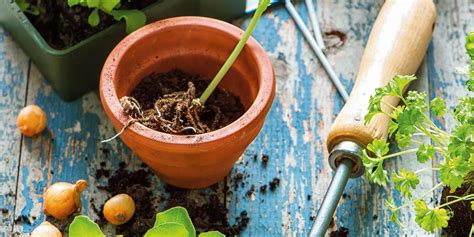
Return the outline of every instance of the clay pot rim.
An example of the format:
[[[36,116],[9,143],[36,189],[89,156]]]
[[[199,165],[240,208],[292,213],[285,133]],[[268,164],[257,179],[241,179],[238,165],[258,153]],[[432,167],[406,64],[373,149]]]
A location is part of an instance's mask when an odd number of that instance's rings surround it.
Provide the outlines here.
[[[256,120],[260,119],[260,115],[265,113],[265,109],[267,104],[272,102],[275,88],[275,77],[273,68],[270,60],[264,49],[260,45],[253,37],[250,37],[245,47],[249,48],[248,52],[252,53],[256,61],[256,65],[258,74],[259,86],[257,96],[251,105],[244,114],[235,121],[224,127],[214,131],[207,133],[195,135],[175,135],[157,131],[149,128],[139,123],[134,123],[127,128],[124,133],[133,132],[148,139],[166,144],[187,145],[198,145],[219,140],[224,139],[236,133]],[[239,28],[229,23],[214,19],[205,17],[189,16],[169,18],[149,24],[137,30],[122,40],[113,50],[109,55],[103,67],[100,78],[100,94],[102,102],[106,110],[110,110],[112,116],[121,123],[122,127],[129,121],[129,117],[123,114],[121,106],[113,82],[117,66],[129,48],[141,38],[158,31],[177,26],[193,25],[201,27],[213,28],[231,36],[238,41],[244,32]]]

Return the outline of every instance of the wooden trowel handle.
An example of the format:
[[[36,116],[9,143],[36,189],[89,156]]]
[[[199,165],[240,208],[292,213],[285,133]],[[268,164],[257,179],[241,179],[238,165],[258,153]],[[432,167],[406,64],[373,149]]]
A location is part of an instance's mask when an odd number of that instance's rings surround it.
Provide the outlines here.
[[[410,75],[416,72],[426,52],[432,33],[436,16],[436,10],[432,0],[386,0],[375,22],[364,52],[354,87],[347,102],[337,117],[330,130],[327,141],[329,152],[337,144],[344,141],[352,141],[365,146],[374,139],[386,138],[389,118],[383,115],[376,115],[369,124],[364,125],[364,117],[367,113],[370,95],[374,94],[376,88],[384,86],[396,75]],[[393,98],[385,98],[387,103],[396,106],[400,100]]]

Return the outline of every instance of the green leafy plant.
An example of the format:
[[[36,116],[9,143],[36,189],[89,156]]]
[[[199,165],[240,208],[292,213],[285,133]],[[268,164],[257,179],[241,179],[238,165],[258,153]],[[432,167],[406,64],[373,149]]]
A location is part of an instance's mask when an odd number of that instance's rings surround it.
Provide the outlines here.
[[[87,216],[83,215],[80,215],[75,217],[72,223],[70,224],[69,229],[69,236],[72,237],[81,237],[85,236],[92,237],[105,237],[105,236],[98,225],[91,220]]]
[[[186,209],[182,207],[174,207],[163,212],[158,213],[153,227],[145,233],[144,237],[165,237],[169,236],[178,237],[196,237],[196,232],[193,224]],[[88,216],[80,215],[75,217],[75,218],[69,227],[69,237],[105,237],[99,226],[87,217]],[[226,237],[218,231],[210,231],[197,235],[200,237]]]
[[[32,4],[27,0],[15,0],[16,3],[22,12],[37,16],[44,12],[44,9],[41,8],[36,5]]]
[[[99,10],[113,17],[117,21],[124,19],[126,23],[126,32],[130,33],[142,26],[146,24],[146,15],[142,11],[134,9],[128,10],[117,10],[120,6],[120,0],[68,0],[68,5],[71,7],[78,5],[89,8],[93,9],[88,18],[88,23],[94,27],[100,23],[100,19]]]
[[[181,207],[175,207],[165,211],[157,214],[155,222],[153,228],[146,232],[145,237],[160,237],[165,236],[188,237],[196,237],[196,232],[192,222],[185,208]],[[217,231],[211,231],[199,234],[199,237],[222,237],[226,236]]]
[[[375,95],[370,98],[369,111],[365,119],[366,124],[377,114],[384,114],[390,117],[389,130],[389,136],[394,137],[401,151],[389,155],[389,143],[385,140],[375,140],[367,146],[363,153],[362,161],[366,169],[366,175],[369,181],[384,186],[393,181],[395,188],[406,198],[404,204],[398,207],[390,196],[385,204],[392,213],[390,219],[400,224],[398,217],[399,210],[414,204],[416,215],[415,221],[425,230],[432,233],[448,226],[448,221],[453,215],[449,209],[449,205],[462,201],[474,200],[474,195],[468,191],[462,196],[448,196],[452,201],[432,207],[428,206],[424,197],[444,185],[450,188],[451,192],[464,185],[472,189],[474,181],[474,97],[468,96],[459,99],[458,104],[452,112],[441,97],[431,100],[429,107],[425,102],[427,96],[425,92],[408,91],[405,96],[404,91],[410,82],[417,78],[413,76],[396,76],[384,87],[376,89]],[[405,169],[397,172],[393,170],[391,179],[383,166],[385,160],[415,152],[418,162],[423,163],[427,162],[438,156],[441,160],[437,168],[426,168],[414,171]],[[433,170],[438,171],[441,182],[436,185],[430,190],[414,200],[412,194],[419,183],[419,174],[423,172],[429,172]],[[469,78],[466,85],[469,91],[474,92],[474,31],[466,36],[466,49],[470,59],[470,64],[468,74]],[[455,122],[454,130],[449,131],[444,130],[437,126],[426,113],[428,109],[435,117],[452,116]],[[394,96],[399,98],[404,104],[396,107],[384,102],[385,96]],[[419,136],[426,136],[431,139],[431,143],[425,143],[419,140]],[[411,143],[419,144],[418,148],[403,150]],[[393,110],[388,113],[387,107]],[[470,206],[474,211],[474,203]]]
[[[232,52],[206,89],[197,101],[202,105],[204,105],[206,101],[215,89],[236,60],[243,49],[255,28],[259,20],[264,12],[267,8],[271,0],[259,0],[258,6],[246,30],[236,46]]]

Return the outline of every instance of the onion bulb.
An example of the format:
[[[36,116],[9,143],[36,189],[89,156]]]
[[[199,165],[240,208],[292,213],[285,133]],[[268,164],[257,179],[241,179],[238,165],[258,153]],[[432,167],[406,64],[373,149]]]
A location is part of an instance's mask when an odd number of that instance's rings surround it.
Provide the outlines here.
[[[104,206],[103,213],[108,222],[114,225],[120,225],[125,223],[131,219],[134,214],[135,210],[135,204],[133,199],[129,195],[125,194],[118,194],[107,201]]]
[[[63,182],[59,182],[54,184],[47,189],[43,196],[44,200],[44,205],[43,210],[46,215],[50,215],[58,219],[65,219],[71,214],[77,211],[82,209],[82,205],[80,193],[84,191],[87,186],[87,181],[83,180],[79,180],[74,184]]]
[[[30,237],[62,237],[62,235],[60,231],[53,225],[49,222],[48,221],[44,221],[32,231]]]
[[[17,120],[17,124],[18,128],[22,134],[27,135],[25,136],[33,137],[41,133],[45,129],[47,120],[45,112],[38,106],[34,105],[28,105],[21,110],[18,116]]]

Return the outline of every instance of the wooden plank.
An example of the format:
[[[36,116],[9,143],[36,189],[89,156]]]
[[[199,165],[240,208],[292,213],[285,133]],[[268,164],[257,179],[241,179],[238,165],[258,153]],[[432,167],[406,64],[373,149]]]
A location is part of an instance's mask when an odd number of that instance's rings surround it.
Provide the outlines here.
[[[0,103],[0,124],[3,124],[0,128],[0,136],[3,140],[0,144],[0,208],[2,212],[0,215],[0,236],[6,236],[6,234],[11,232],[13,225],[13,215],[15,208],[16,188],[21,145],[21,135],[18,130],[16,124],[16,120],[18,112],[25,104],[25,96],[28,74],[29,60],[5,30],[0,27],[0,84],[1,88]]]
[[[245,174],[243,185],[234,190],[230,206],[232,220],[246,210],[250,218],[249,227],[244,231],[243,236],[304,236],[312,225],[310,217],[315,215],[332,176],[332,172],[325,159],[328,153],[324,143],[331,123],[342,106],[341,100],[291,19],[282,7],[276,7],[263,17],[254,34],[272,57],[278,79],[276,100],[263,130],[234,168],[231,177],[239,173]],[[69,103],[61,101],[33,66],[28,91],[27,103],[35,103],[45,108],[49,119],[48,125],[49,133],[35,139],[23,139],[21,151],[15,219],[24,216],[15,227],[15,231],[26,235],[45,218],[41,211],[43,190],[52,183],[58,181],[73,181],[80,178],[87,179],[91,185],[84,194],[84,213],[96,218],[89,201],[93,197],[100,204],[108,197],[97,187],[106,183],[104,179],[95,180],[95,172],[104,160],[112,170],[117,169],[119,162],[125,161],[131,170],[139,168],[142,162],[120,141],[101,146],[98,141],[114,134],[112,128],[101,107],[97,93],[90,93],[79,100]],[[353,1],[321,0],[318,5],[321,24],[324,32],[330,32],[328,46],[334,45],[326,54],[347,87],[351,88],[365,43],[382,2],[358,0]],[[457,61],[461,66],[464,61],[462,46],[464,31],[473,27],[469,17],[470,11],[467,0],[457,0],[453,5],[440,1],[438,5],[438,23],[426,66],[421,69],[420,78],[430,78],[430,94],[450,95],[451,105],[454,92],[461,87],[459,78],[453,74],[446,75]],[[378,188],[369,184],[365,179],[351,180],[346,188],[346,198],[342,200],[336,215],[333,230],[342,226],[350,228],[350,236],[392,235],[396,233],[419,236],[425,234],[413,222],[413,217],[409,209],[402,212],[402,219],[409,222],[405,230],[388,221],[388,214],[382,201],[394,190]],[[274,192],[267,189],[265,193],[258,191],[260,186],[268,183],[275,177],[281,178],[281,182]],[[8,156],[9,166],[18,168],[18,162],[11,164],[12,160],[18,159],[20,146],[18,137],[16,158]],[[157,192],[164,192],[162,183],[155,177],[152,184]],[[422,182],[423,190],[430,187],[433,176],[429,174]],[[270,161],[265,167],[258,159],[264,154],[269,155]],[[22,57],[11,59],[13,65],[23,65]],[[298,10],[307,18],[303,3],[298,3]],[[401,168],[404,162],[395,161],[388,165]],[[342,44],[337,32],[341,32],[348,38]],[[428,85],[424,79],[417,88],[425,90]],[[11,50],[10,43],[0,43],[1,47]],[[14,95],[26,94],[20,91],[6,96],[10,100]],[[111,152],[106,156],[99,148],[107,148]],[[246,194],[253,184],[257,192]],[[236,24],[248,25],[248,18]],[[107,225],[108,234],[114,233],[114,229]],[[433,60],[446,57],[453,60]],[[196,191],[195,195],[203,196],[202,192]],[[10,155],[16,149],[7,149]],[[14,121],[15,114],[8,121]],[[11,197],[8,203],[15,203]],[[8,217],[8,224],[14,218]],[[12,108],[10,101],[6,107]],[[252,160],[257,155],[257,161]]]

